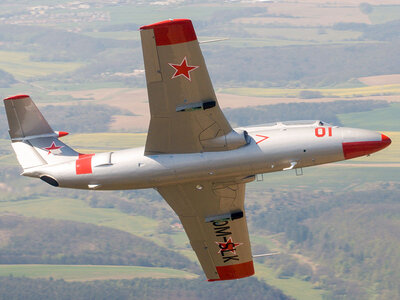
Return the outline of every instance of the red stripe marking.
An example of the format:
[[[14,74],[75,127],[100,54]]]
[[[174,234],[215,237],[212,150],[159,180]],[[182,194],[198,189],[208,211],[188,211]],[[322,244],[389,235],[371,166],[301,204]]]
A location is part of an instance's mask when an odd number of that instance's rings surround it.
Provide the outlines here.
[[[92,168],[91,164],[92,158],[95,154],[79,154],[79,156],[77,160],[76,161],[76,173],[77,175],[86,174],[91,174],[92,172]]]
[[[354,142],[350,142],[342,143],[343,152],[345,159],[349,159],[370,154],[376,152],[385,148],[391,144],[391,139],[385,135],[381,134],[381,141],[368,141]]]
[[[225,266],[218,266],[216,267],[218,274],[220,278],[218,279],[208,279],[208,281],[213,281],[230,280],[242,278],[254,275],[255,271],[254,270],[253,260],[248,262]]]
[[[258,144],[264,141],[269,138],[269,137],[261,135],[257,135],[255,136],[260,137],[263,138],[255,143]]]
[[[187,19],[176,19],[172,20],[168,20],[148,25],[143,26],[139,29],[142,30],[153,29],[157,46],[170,45],[188,42],[192,41],[197,39],[191,20]]]
[[[29,98],[29,95],[14,95],[16,96],[12,96],[5,99],[3,100],[14,100],[18,99]]]

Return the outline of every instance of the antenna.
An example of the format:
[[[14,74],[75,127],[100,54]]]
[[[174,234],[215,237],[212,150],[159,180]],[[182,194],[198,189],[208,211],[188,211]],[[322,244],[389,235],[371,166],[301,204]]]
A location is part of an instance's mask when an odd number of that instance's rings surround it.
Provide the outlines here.
[[[218,38],[220,39],[216,39],[201,41],[199,41],[199,44],[202,44],[209,43],[222,41],[229,40],[229,38]]]
[[[269,253],[254,255],[251,257],[255,258],[269,256],[277,255],[281,253],[279,252],[272,252],[274,253]]]

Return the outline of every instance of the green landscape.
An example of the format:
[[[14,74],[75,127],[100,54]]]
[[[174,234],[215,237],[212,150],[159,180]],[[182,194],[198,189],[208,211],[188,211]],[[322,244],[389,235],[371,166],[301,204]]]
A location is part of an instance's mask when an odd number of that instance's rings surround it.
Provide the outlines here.
[[[198,277],[198,275],[174,269],[164,268],[135,266],[87,265],[83,266],[77,265],[48,265],[44,264],[32,265],[8,265],[4,265],[0,270],[0,276],[9,276],[10,274],[17,277],[44,278],[62,279],[68,281],[83,281],[104,280],[121,278],[122,279],[147,278],[177,278],[192,279]]]
[[[84,154],[144,146],[149,115],[139,31],[139,26],[170,18],[192,18],[200,42],[220,38],[228,40],[201,45],[208,69],[218,97],[235,99],[232,103],[224,102],[223,111],[234,127],[280,121],[319,119],[332,124],[380,131],[393,139],[390,147],[372,156],[304,169],[304,176],[296,176],[294,170],[260,175],[255,182],[247,184],[245,203],[253,254],[274,253],[268,257],[255,258],[256,276],[235,281],[208,283],[176,215],[155,190],[115,191],[82,191],[54,188],[42,182],[22,176],[8,137],[8,126],[3,107],[0,107],[0,299],[218,299],[222,298],[239,299],[396,299],[400,298],[400,130],[400,60],[398,54],[400,43],[400,5],[394,1],[312,2],[186,1],[52,1],[42,0],[37,2],[5,0],[0,5],[0,97],[29,93],[54,129],[70,132],[62,141]]]

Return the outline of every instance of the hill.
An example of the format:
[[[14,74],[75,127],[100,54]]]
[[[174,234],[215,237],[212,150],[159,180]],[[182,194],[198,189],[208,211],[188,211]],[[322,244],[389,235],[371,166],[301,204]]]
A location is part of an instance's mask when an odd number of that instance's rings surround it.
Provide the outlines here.
[[[239,281],[224,282],[217,284],[209,283],[204,280],[158,279],[139,279],[132,281],[125,280],[121,281],[97,281],[85,283],[73,282],[66,282],[62,280],[50,280],[6,277],[0,278],[0,299],[25,299],[29,300],[44,299],[52,299],[56,300],[67,299],[137,299],[146,300],[163,298],[161,299],[173,300],[178,298],[194,300],[207,299],[215,300],[223,298],[228,298],[234,300],[244,299],[253,300],[265,299],[284,300],[294,299],[285,295],[281,292],[254,278],[250,278]],[[247,292],[251,289],[251,293]]]
[[[184,269],[198,272],[199,268],[185,257],[175,252],[160,246],[146,239],[115,229],[76,222],[33,218],[28,218],[20,216],[3,214],[0,220],[0,230],[2,237],[0,244],[0,264],[52,264],[105,265],[129,265],[159,267],[168,267],[178,269]]]

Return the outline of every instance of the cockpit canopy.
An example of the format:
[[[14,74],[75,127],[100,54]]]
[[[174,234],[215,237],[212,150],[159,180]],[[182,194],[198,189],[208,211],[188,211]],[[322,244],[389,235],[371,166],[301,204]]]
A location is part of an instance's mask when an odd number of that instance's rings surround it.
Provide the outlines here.
[[[250,132],[254,127],[254,130],[259,130],[260,127],[273,127],[270,129],[277,128],[300,127],[333,127],[332,125],[326,122],[319,120],[298,120],[294,121],[286,121],[269,123],[261,124],[259,125],[246,127],[246,130]]]

